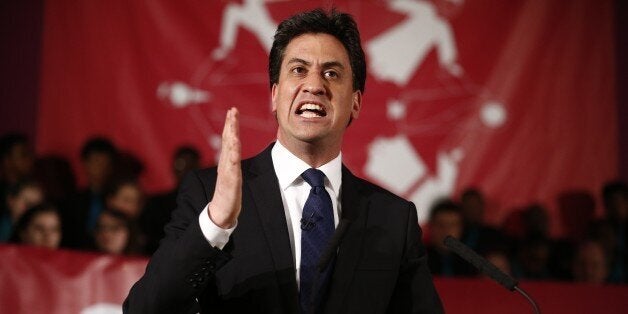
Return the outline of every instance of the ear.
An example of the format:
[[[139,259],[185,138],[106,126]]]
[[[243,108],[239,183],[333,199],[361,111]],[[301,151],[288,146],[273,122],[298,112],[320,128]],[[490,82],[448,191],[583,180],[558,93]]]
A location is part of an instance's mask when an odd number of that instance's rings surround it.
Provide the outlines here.
[[[362,99],[362,93],[360,90],[356,90],[353,94],[352,101],[351,118],[353,119],[357,119],[359,115],[361,109]]]
[[[271,104],[272,102],[271,112],[274,114],[276,114],[277,109],[276,100],[277,89],[277,85],[276,83],[272,85],[271,92]]]

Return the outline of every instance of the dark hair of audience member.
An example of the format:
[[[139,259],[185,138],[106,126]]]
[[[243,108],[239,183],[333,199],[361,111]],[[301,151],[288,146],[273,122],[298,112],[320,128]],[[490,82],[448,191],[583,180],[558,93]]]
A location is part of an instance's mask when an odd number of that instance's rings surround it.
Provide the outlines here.
[[[602,191],[603,203],[606,213],[606,217],[616,224],[625,224],[628,219],[628,185],[621,181],[611,181],[604,185]]]
[[[175,178],[177,181],[177,185],[181,182],[185,174],[190,171],[198,169],[200,166],[200,153],[195,147],[191,146],[180,146],[175,152],[173,156],[173,161],[172,167]]]
[[[32,171],[34,158],[27,136],[20,133],[9,133],[0,137],[0,182],[5,182],[9,184],[13,184],[18,181],[29,177]]]
[[[87,140],[82,147],[80,155],[82,160],[86,160],[91,154],[98,153],[102,153],[108,155],[113,158],[114,158],[117,153],[117,149],[110,140],[104,137],[94,137]]]

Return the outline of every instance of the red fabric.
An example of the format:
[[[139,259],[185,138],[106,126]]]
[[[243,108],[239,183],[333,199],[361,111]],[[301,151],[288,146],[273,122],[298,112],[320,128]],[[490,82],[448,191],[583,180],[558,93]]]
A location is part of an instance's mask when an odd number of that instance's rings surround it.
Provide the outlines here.
[[[121,257],[33,248],[16,246],[0,245],[0,307],[3,313],[40,313],[61,314],[76,313],[89,314],[89,312],[81,312],[91,307],[107,305],[121,309],[121,305],[133,283],[138,280],[143,273],[147,262],[144,258],[125,258]]]
[[[418,203],[420,218],[425,219],[430,201],[438,196],[455,194],[468,186],[477,186],[490,197],[487,218],[492,223],[500,223],[512,209],[537,200],[549,207],[555,235],[562,233],[556,199],[561,192],[580,189],[597,194],[603,182],[617,176],[617,139],[613,39],[613,1],[524,1],[478,0],[456,1],[380,1],[334,0],[336,6],[353,14],[359,24],[370,68],[361,118],[350,126],[344,144],[344,160],[354,172]],[[78,170],[78,152],[83,141],[95,134],[110,136],[118,146],[139,156],[147,165],[142,181],[149,191],[164,190],[172,185],[170,161],[173,150],[182,143],[194,144],[201,149],[205,164],[213,164],[225,110],[236,105],[242,113],[241,130],[244,156],[252,156],[275,138],[276,122],[271,114],[267,72],[268,28],[299,10],[324,5],[329,1],[246,1],[46,1],[44,47],[37,144],[38,153],[57,153],[70,157]],[[225,59],[213,58],[221,45],[221,34],[235,42]],[[228,21],[234,21],[233,36],[227,35]]]
[[[628,286],[596,286],[584,284],[549,282],[522,282],[518,285],[535,300],[542,313],[624,313],[628,303],[626,296],[628,292]],[[519,292],[511,292],[489,279],[455,279],[435,278],[435,284],[443,302],[446,313],[459,313],[474,314],[495,313],[524,314],[533,313],[532,306]]]
[[[0,245],[0,308],[3,313],[46,313],[55,314],[80,313],[84,314],[97,313],[120,313],[121,306],[131,286],[144,272],[147,260],[139,258],[128,258],[82,253],[70,251],[56,251],[18,246]],[[625,313],[624,309],[628,307],[628,286],[594,286],[578,284],[547,282],[523,282],[519,286],[527,291],[538,303],[543,313]],[[447,313],[487,313],[532,313],[531,308],[527,301],[517,293],[509,291],[488,279],[453,279],[435,278],[435,285],[440,295]],[[95,312],[98,307],[102,312]]]

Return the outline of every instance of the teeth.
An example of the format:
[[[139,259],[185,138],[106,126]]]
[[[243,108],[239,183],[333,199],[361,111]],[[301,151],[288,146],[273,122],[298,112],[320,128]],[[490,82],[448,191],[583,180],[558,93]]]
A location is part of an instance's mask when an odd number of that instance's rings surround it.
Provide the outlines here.
[[[322,107],[316,104],[308,103],[307,103],[302,106],[301,106],[300,110],[322,110]]]
[[[301,116],[307,118],[314,118],[319,117],[319,115],[313,112],[306,111],[302,113]]]
[[[304,103],[304,104],[300,106],[296,113],[306,118],[324,117],[326,114],[323,108],[323,106],[313,103]]]

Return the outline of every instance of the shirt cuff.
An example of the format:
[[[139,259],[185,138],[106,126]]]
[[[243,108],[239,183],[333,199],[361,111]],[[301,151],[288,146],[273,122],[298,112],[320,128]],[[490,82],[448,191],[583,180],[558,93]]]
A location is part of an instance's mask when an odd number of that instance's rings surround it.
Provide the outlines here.
[[[205,238],[211,246],[221,249],[228,243],[230,236],[237,226],[237,221],[233,228],[225,229],[219,227],[213,223],[209,217],[208,210],[208,204],[199,215],[199,224],[202,232]]]

